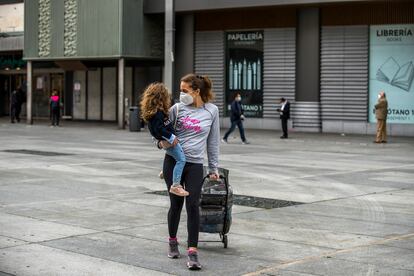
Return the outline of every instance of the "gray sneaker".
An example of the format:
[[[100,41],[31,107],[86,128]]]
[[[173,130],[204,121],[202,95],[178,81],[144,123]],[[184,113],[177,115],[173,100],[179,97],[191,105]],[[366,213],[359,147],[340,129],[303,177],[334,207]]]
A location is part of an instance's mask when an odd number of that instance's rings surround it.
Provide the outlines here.
[[[177,240],[170,240],[169,243],[169,248],[168,257],[174,259],[181,257],[178,249],[178,244]]]
[[[199,261],[198,260],[198,253],[196,251],[192,251],[188,253],[188,257],[187,266],[190,270],[199,270],[201,269],[201,265]]]

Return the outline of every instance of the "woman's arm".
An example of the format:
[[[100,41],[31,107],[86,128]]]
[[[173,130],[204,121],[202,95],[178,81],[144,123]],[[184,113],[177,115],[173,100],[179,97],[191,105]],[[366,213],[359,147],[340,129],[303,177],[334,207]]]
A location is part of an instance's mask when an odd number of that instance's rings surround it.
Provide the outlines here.
[[[218,167],[219,153],[220,137],[220,133],[219,116],[218,109],[215,105],[214,107],[215,107],[213,114],[213,118],[212,123],[209,134],[207,140],[207,153],[208,157],[209,173],[218,175]]]

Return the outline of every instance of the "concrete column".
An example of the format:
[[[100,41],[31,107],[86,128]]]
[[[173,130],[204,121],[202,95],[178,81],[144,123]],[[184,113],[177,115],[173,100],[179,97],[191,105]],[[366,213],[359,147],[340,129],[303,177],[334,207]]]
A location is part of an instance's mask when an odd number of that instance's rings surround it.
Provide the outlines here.
[[[295,103],[292,109],[293,127],[299,131],[321,132],[320,93],[320,21],[318,8],[303,8],[298,11],[297,20],[296,67],[296,86]]]
[[[33,82],[33,76],[32,61],[27,61],[27,95],[26,102],[27,124],[33,124],[32,111],[32,102],[33,96],[32,98],[33,92],[32,84]]]
[[[174,0],[166,0],[165,3],[165,42],[164,65],[164,82],[168,89],[172,91],[174,87],[174,45],[175,27],[174,4]]]
[[[174,67],[175,71],[175,76],[173,88],[173,97],[178,100],[179,96],[179,81],[185,74],[192,73],[194,69],[194,16],[193,14],[184,14],[176,17],[176,25],[175,54],[175,58],[176,62]]]
[[[118,62],[118,126],[121,130],[125,128],[124,119],[125,109],[124,102],[125,86],[124,82],[125,78],[125,62],[124,58],[120,58]]]
[[[319,12],[319,8],[303,8],[298,11],[297,36],[296,57],[297,57],[296,64],[296,101],[306,101],[319,102],[320,68],[320,35]]]

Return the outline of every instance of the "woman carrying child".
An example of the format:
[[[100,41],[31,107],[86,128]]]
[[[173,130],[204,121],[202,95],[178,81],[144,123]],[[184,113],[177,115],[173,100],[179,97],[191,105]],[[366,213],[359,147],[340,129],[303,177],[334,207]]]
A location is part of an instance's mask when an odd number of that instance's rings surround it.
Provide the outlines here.
[[[186,160],[182,176],[182,182],[185,183],[186,190],[189,192],[189,196],[185,197],[187,214],[188,252],[187,267],[191,270],[196,270],[201,269],[201,265],[198,259],[198,252],[197,248],[198,244],[200,219],[199,214],[199,204],[204,175],[203,167],[205,152],[207,151],[210,178],[216,179],[219,177],[218,172],[218,162],[220,139],[219,112],[217,106],[209,102],[213,99],[212,84],[210,80],[207,76],[201,76],[193,74],[188,74],[181,79],[180,88],[180,103],[175,104],[170,110],[170,119],[176,126],[176,133],[184,152]],[[177,233],[181,212],[184,202],[184,198],[170,193],[170,208],[168,214],[169,246],[168,258],[178,258],[180,255],[178,248]],[[165,156],[163,170],[164,178],[168,188],[173,184],[173,173],[176,161],[167,153]],[[158,142],[159,147],[166,148],[170,147],[174,145],[163,139]]]

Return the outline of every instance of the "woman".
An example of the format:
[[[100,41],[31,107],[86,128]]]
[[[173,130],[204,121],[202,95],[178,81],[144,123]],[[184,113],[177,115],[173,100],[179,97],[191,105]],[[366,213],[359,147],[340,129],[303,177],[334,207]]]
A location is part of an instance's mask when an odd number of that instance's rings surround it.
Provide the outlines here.
[[[199,76],[192,74],[188,74],[181,79],[180,88],[180,103],[174,105],[170,110],[170,120],[174,122],[178,139],[183,148],[186,159],[186,163],[182,175],[182,181],[190,195],[185,198],[169,193],[170,201],[170,208],[168,213],[169,249],[168,257],[173,258],[178,258],[180,254],[178,250],[177,232],[182,208],[185,200],[187,213],[188,249],[188,258],[187,265],[190,270],[196,270],[201,269],[201,265],[198,259],[198,253],[197,249],[199,233],[199,202],[203,179],[203,165],[205,149],[207,149],[208,158],[209,172],[211,178],[218,178],[218,161],[220,137],[219,116],[218,107],[209,102],[213,99],[212,84],[207,76]],[[166,155],[164,160],[163,171],[165,181],[169,190],[172,183],[172,178],[175,161],[171,156]],[[171,145],[164,141],[159,141],[159,146],[166,148]]]

